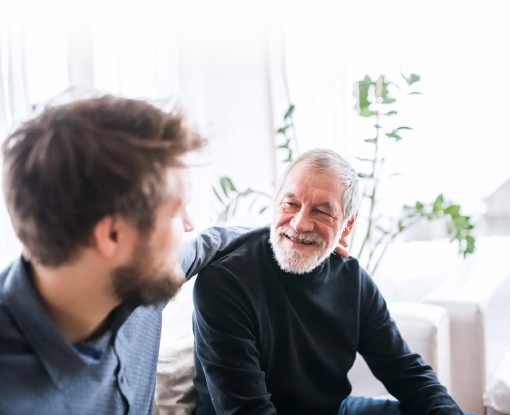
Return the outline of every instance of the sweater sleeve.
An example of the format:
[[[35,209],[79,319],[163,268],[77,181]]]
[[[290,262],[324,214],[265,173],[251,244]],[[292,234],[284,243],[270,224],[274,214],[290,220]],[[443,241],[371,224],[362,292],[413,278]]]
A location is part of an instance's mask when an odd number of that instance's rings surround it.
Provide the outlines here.
[[[208,267],[198,276],[194,289],[194,300],[195,308],[194,321],[195,347],[196,355],[203,370],[209,394],[217,414],[274,415],[276,411],[270,399],[270,395],[266,388],[265,373],[261,370],[255,332],[255,311],[251,297],[253,293],[248,292],[230,272],[218,265]]]
[[[220,257],[231,249],[240,239],[244,235],[251,230],[250,228],[238,227],[211,227],[200,233],[196,238],[185,241],[183,251],[181,257],[181,266],[188,280],[200,272],[206,266],[214,260]]]
[[[400,401],[404,414],[422,415],[459,415],[463,413],[438,380],[436,374],[430,366],[426,365],[420,356],[411,352],[408,346],[401,336],[397,327],[390,315],[384,299],[372,279],[361,268],[361,304],[360,337],[358,350],[364,358],[375,376],[384,384],[389,392]]]

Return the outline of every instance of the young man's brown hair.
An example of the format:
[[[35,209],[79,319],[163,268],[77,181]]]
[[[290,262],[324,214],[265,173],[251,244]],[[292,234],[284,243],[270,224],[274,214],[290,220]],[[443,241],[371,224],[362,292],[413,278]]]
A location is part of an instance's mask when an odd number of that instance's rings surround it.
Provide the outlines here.
[[[106,215],[119,215],[132,223],[142,232],[149,232],[154,224],[154,215],[166,194],[166,176],[168,168],[181,165],[180,156],[204,146],[204,139],[185,126],[183,117],[178,113],[166,112],[144,101],[104,96],[47,108],[37,117],[26,122],[7,138],[3,145],[3,189],[6,203],[16,233],[21,241],[30,260],[45,266],[55,267],[72,260],[80,248],[88,245],[94,225]]]

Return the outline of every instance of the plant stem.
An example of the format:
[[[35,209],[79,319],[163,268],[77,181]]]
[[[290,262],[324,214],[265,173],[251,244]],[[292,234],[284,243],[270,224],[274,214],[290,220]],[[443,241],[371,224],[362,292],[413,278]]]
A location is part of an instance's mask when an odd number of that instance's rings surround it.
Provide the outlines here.
[[[379,133],[379,112],[376,112],[376,131],[375,144],[374,157],[372,163],[372,172],[371,176],[373,181],[373,185],[372,189],[370,211],[368,221],[367,232],[359,253],[358,257],[360,259],[366,244],[370,240],[373,221],[373,216],[375,204],[376,196],[378,181],[375,175],[377,162],[379,142],[378,143]]]
[[[236,208],[232,208],[237,205],[241,199],[241,198],[246,197],[252,195],[261,196],[269,199],[273,199],[273,196],[268,193],[261,191],[248,188],[242,192],[237,192],[236,196],[228,201],[228,203],[224,204],[225,208],[219,215],[225,214],[225,219],[224,217],[223,223],[228,220],[228,213],[230,209],[232,218],[236,212]],[[218,221],[219,223],[223,221]]]
[[[374,275],[381,261],[389,246],[394,240],[404,229],[401,230],[396,232],[392,234],[390,238],[386,243],[384,248],[375,265],[374,264],[374,268],[371,273],[372,277]]]
[[[369,258],[368,258],[366,266],[367,270],[371,269],[370,268],[370,264],[375,252],[378,247],[383,241],[387,235],[387,233],[383,233],[381,236],[374,245],[373,249],[370,251]]]
[[[386,242],[385,246],[374,267],[371,273],[372,277],[374,275],[381,261],[389,246],[394,240],[398,235],[408,228],[413,226],[421,220],[421,218],[418,219],[402,227],[391,235],[390,239]]]
[[[286,52],[284,35],[282,33],[282,46],[281,44],[282,52],[282,75],[285,93],[286,95],[287,101],[291,106],[290,91],[286,66]],[[292,140],[294,141],[295,149],[298,156],[300,154],[298,141],[297,140],[294,117],[292,113],[289,118],[290,118],[292,130]]]

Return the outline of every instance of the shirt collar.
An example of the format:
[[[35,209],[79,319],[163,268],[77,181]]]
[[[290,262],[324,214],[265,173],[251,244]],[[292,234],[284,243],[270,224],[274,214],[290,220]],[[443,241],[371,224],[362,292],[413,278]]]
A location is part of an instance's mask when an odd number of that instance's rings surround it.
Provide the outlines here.
[[[4,287],[5,303],[23,335],[32,347],[55,384],[59,387],[71,376],[88,365],[98,363],[81,355],[74,345],[66,339],[52,320],[45,308],[32,280],[29,263],[20,257],[12,266],[7,276]],[[121,318],[115,318],[116,330],[128,318],[132,310],[123,310],[117,315]]]

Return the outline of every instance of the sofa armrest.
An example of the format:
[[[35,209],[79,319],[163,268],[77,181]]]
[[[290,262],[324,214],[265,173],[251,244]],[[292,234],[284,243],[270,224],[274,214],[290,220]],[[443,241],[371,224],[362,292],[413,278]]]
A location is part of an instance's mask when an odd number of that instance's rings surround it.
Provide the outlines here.
[[[425,300],[426,303],[440,306],[446,309],[449,315],[451,332],[450,338],[451,350],[451,394],[464,411],[479,413],[484,411],[482,396],[488,382],[492,377],[497,366],[510,342],[510,272],[506,263],[506,258],[494,255],[490,261],[473,261],[472,266],[465,274],[442,285]]]
[[[450,349],[449,338],[449,320],[446,311],[440,307],[427,304],[411,303],[389,303],[388,308],[401,333],[413,352],[420,354],[424,359],[436,372],[441,383],[448,388],[450,384],[450,368],[449,353]],[[353,387],[352,396],[358,396],[376,397],[388,394],[384,386],[373,376],[364,360],[358,355],[353,367],[349,373],[349,379]]]

